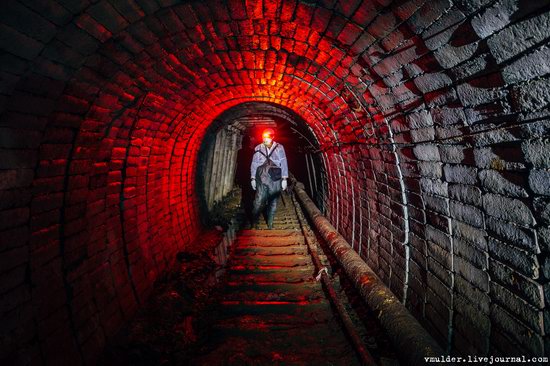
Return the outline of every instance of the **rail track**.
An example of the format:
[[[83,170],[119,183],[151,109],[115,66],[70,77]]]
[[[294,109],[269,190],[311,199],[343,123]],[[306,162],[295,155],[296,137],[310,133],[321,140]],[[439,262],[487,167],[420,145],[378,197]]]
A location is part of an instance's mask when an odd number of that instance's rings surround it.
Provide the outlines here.
[[[329,261],[320,248],[315,232],[310,226],[294,196],[284,193],[280,200],[274,223],[275,230],[268,230],[265,224],[254,230],[240,230],[232,247],[223,284],[220,288],[207,344],[202,349],[206,351],[191,360],[191,365],[254,365],[277,364],[308,365],[398,365],[395,354],[383,346],[389,343],[378,325],[373,326],[377,321],[363,309],[363,316],[357,315],[344,290],[350,290],[350,285],[328,274],[332,272]]]

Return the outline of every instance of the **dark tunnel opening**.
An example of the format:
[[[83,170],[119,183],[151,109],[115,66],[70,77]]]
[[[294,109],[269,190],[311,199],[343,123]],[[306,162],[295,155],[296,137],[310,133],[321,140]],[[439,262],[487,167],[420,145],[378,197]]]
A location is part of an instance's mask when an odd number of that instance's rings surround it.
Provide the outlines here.
[[[197,190],[200,198],[201,218],[204,224],[209,223],[209,213],[215,205],[219,203],[237,186],[241,191],[243,208],[248,219],[250,218],[251,203],[254,193],[250,186],[250,166],[254,147],[261,143],[261,134],[264,128],[274,128],[276,132],[275,141],[282,144],[286,152],[290,173],[300,182],[304,184],[308,193],[322,212],[325,210],[328,192],[327,187],[327,178],[318,141],[306,122],[292,110],[271,103],[249,102],[231,108],[216,118],[205,134],[199,153],[197,181]]]

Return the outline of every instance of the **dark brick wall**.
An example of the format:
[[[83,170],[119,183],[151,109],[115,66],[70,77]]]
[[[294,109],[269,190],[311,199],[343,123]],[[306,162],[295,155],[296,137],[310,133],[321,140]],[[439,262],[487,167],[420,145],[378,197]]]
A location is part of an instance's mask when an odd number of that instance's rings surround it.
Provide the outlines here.
[[[395,3],[371,20],[366,29],[371,38],[357,62],[362,66],[357,76],[363,81],[340,94],[352,108],[359,102],[369,111],[360,124],[367,142],[357,147],[354,136],[334,154],[326,156],[334,170],[331,180],[334,197],[330,217],[339,229],[392,289],[423,322],[435,337],[455,353],[522,354],[548,353],[548,270],[548,219],[547,214],[549,177],[547,105],[550,101],[545,85],[549,60],[543,56],[549,36],[547,2],[523,3],[512,1],[490,2],[454,2],[436,1],[425,4]]]
[[[548,310],[550,298],[550,173],[548,47],[550,14],[547,1],[481,0],[341,1],[231,0],[227,1],[127,0],[75,1],[68,0],[12,1],[0,4],[0,359],[16,359],[19,364],[91,364],[102,346],[145,300],[154,280],[169,266],[176,252],[191,244],[200,231],[195,184],[198,148],[209,124],[221,113],[246,101],[272,102],[292,109],[309,124],[321,145],[328,178],[328,216],[362,256],[440,342],[456,353],[547,353],[550,348]]]

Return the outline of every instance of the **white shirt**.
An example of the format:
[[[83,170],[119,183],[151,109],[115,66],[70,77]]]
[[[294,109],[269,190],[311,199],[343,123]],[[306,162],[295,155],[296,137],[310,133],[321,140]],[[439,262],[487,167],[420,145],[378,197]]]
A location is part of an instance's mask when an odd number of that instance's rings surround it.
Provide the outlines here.
[[[251,178],[255,178],[257,168],[263,164],[267,159],[263,154],[268,155],[273,151],[272,156],[271,154],[270,159],[276,165],[282,169],[282,178],[288,178],[288,167],[287,163],[286,154],[283,145],[280,144],[273,141],[271,148],[267,148],[263,143],[256,146],[254,150],[254,153],[251,165]]]

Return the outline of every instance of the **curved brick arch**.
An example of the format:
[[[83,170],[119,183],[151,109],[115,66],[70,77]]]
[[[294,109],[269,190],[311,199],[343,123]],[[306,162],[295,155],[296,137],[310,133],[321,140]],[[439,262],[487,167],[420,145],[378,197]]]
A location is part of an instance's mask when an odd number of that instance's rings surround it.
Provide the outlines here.
[[[177,251],[184,249],[200,231],[194,188],[196,157],[207,126],[228,108],[249,101],[271,102],[287,107],[302,117],[318,139],[330,189],[327,215],[349,242],[440,342],[456,353],[496,353],[514,349],[533,354],[548,353],[549,230],[548,205],[548,102],[547,31],[548,4],[495,1],[336,1],[238,0],[198,2],[125,0],[89,2],[16,0],[1,5],[0,164],[0,236],[6,265],[1,274],[2,318],[20,320],[7,322],[8,351],[28,354],[29,359],[52,363],[90,361],[146,297],[155,279],[166,270]],[[67,344],[65,355],[60,356],[52,345]]]
[[[209,123],[203,123],[179,123],[180,130],[177,134],[176,140],[182,140],[177,143],[189,150],[189,152],[181,156],[181,159],[171,159],[171,166],[175,169],[170,172],[171,178],[171,186],[186,187],[190,192],[194,192],[194,185],[199,148],[202,141],[211,122],[216,119],[225,111],[230,110],[246,102],[253,101],[269,102],[277,104],[280,100],[272,97],[265,98],[243,95],[238,98],[233,98],[224,102],[217,98],[212,99],[218,102],[215,106],[202,106],[198,109],[210,111],[210,113],[199,116]],[[190,203],[191,209],[177,209],[175,222],[180,222],[187,221],[189,211],[194,212],[193,219],[198,222],[197,200],[194,194],[193,199]],[[323,137],[326,133],[318,128],[319,123],[311,123],[313,133],[317,137]],[[290,109],[299,116],[302,120],[307,121],[312,119],[309,114],[300,115],[300,111]],[[222,95],[231,94],[231,88],[225,88],[216,92]],[[191,134],[192,138],[181,137],[182,135],[187,136]],[[319,138],[321,142],[327,143],[325,139]],[[185,171],[180,167],[185,165]],[[178,214],[181,210],[182,214]]]

